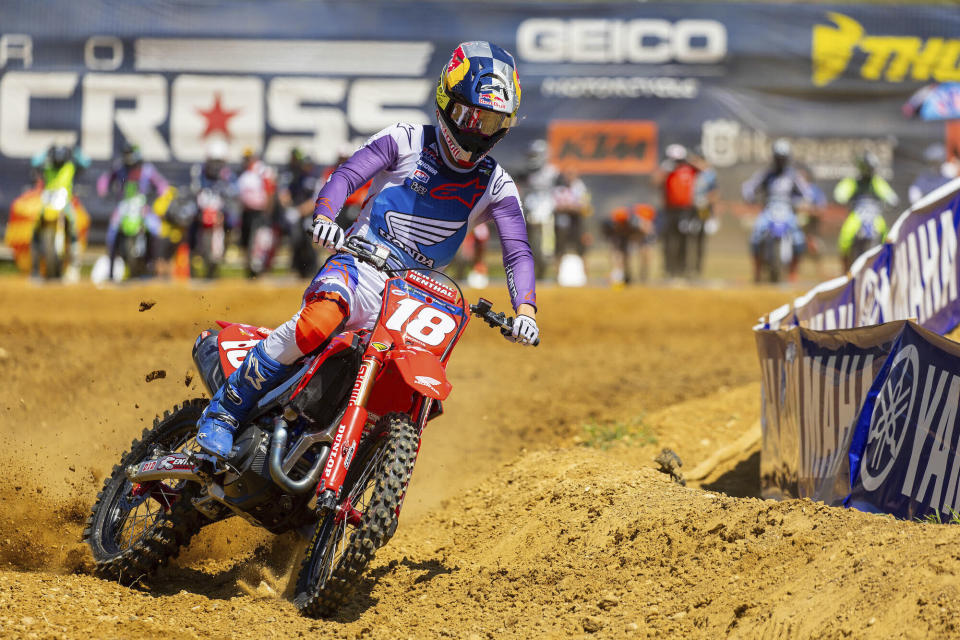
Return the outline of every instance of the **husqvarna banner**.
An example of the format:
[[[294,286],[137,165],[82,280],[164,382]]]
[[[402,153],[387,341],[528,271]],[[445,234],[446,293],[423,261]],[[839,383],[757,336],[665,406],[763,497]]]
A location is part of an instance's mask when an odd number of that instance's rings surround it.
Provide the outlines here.
[[[854,330],[816,331],[804,328],[776,331],[762,330],[756,332],[762,375],[762,422],[761,485],[764,498],[806,497],[836,505],[843,501],[849,490],[848,454],[857,416],[869,390],[903,324],[900,322]]]
[[[832,181],[852,172],[855,153],[871,149],[902,194],[919,169],[923,147],[943,137],[943,125],[904,117],[899,107],[923,84],[960,80],[960,13],[949,7],[695,3],[366,2],[110,0],[4,0],[0,17],[0,207],[4,212],[28,180],[28,159],[54,142],[81,146],[94,163],[80,184],[90,183],[126,140],[140,145],[143,155],[175,183],[185,182],[188,165],[201,159],[211,138],[226,139],[233,161],[249,146],[272,163],[282,163],[293,145],[303,148],[321,165],[332,162],[342,149],[395,122],[431,122],[435,87],[442,65],[460,41],[491,39],[516,54],[523,91],[519,126],[498,146],[497,153],[509,169],[522,163],[522,152],[534,138],[547,138],[551,123],[563,121],[550,136],[564,164],[586,174],[601,209],[647,197],[648,182],[624,179],[624,174],[643,175],[656,166],[660,148],[669,143],[702,144],[704,154],[720,169],[720,190],[735,194],[743,179],[769,160],[769,141],[779,135],[792,139],[797,159],[809,166],[815,180]],[[79,189],[98,223],[111,207]],[[581,131],[570,127],[575,121],[587,121]]]
[[[947,521],[960,507],[960,421],[957,414],[960,401],[960,345],[910,322],[903,327],[866,397],[858,416],[849,455],[852,489],[846,505],[863,510],[891,513],[901,518],[914,519],[937,513],[945,514]]]

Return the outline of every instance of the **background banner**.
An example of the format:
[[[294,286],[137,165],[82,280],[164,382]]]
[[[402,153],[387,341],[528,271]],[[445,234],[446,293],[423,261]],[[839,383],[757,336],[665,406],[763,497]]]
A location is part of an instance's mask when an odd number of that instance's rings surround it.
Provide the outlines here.
[[[857,420],[849,456],[852,481],[852,489],[846,505],[863,510],[887,512],[906,519],[921,518],[934,513],[950,514],[960,508],[960,473],[958,405],[960,401],[960,345],[910,322],[903,327],[870,390]]]
[[[508,169],[519,169],[530,141],[547,137],[554,121],[588,120],[593,133],[577,140],[565,133],[564,161],[584,173],[601,210],[654,197],[646,175],[656,165],[665,144],[702,145],[703,154],[719,168],[721,196],[734,200],[744,179],[769,160],[770,141],[779,135],[792,139],[796,156],[825,187],[853,171],[854,154],[868,149],[877,153],[884,173],[901,193],[922,168],[922,149],[945,136],[943,124],[904,117],[900,107],[921,85],[960,79],[960,13],[944,7],[754,4],[451,2],[302,2],[295,0],[226,0],[205,2],[126,0],[5,0],[0,33],[0,210],[6,211],[28,181],[28,159],[54,142],[81,146],[94,162],[81,184],[89,185],[128,139],[174,183],[185,184],[189,164],[200,161],[210,136],[226,137],[234,161],[248,145],[276,164],[284,161],[292,145],[303,147],[320,165],[330,164],[343,144],[355,144],[396,121],[429,122],[433,117],[433,92],[441,67],[454,47],[463,40],[491,39],[517,56],[523,93],[520,126],[497,148]],[[82,189],[80,193],[100,230],[110,207]]]
[[[762,412],[761,490],[765,498],[806,497],[835,505],[841,504],[849,491],[848,453],[857,415],[873,380],[883,363],[903,322],[852,330],[816,331],[804,328],[776,331],[756,331],[762,374]]]

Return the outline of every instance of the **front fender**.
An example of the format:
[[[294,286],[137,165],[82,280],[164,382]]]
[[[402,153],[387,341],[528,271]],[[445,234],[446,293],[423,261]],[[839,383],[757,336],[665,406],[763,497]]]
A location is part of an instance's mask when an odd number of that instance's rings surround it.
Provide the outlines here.
[[[439,400],[445,400],[452,389],[452,385],[448,381],[445,373],[445,369],[438,357],[425,350],[413,347],[405,347],[390,351],[387,355],[387,360],[394,362],[403,379],[409,387],[427,397]]]

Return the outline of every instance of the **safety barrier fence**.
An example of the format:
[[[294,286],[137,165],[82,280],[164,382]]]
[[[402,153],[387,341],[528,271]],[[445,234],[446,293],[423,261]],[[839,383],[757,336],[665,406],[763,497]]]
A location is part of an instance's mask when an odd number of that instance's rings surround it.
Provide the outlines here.
[[[960,324],[958,234],[960,227],[960,180],[955,180],[924,198],[898,217],[885,243],[860,256],[847,275],[824,283],[764,317],[755,329],[762,374],[762,420],[761,487],[765,498],[803,497],[911,518],[954,509],[960,502],[960,457],[956,456],[960,438],[957,410],[960,399],[960,345],[942,336]]]

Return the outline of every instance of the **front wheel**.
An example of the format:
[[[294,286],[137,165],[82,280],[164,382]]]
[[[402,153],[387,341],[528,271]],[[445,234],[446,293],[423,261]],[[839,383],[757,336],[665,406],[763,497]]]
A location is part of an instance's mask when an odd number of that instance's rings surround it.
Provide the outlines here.
[[[351,466],[343,486],[343,494],[338,509],[328,514],[319,522],[302,564],[296,586],[295,604],[301,613],[312,617],[333,615],[349,601],[360,581],[363,572],[378,550],[391,538],[397,527],[399,512],[414,465],[419,443],[419,436],[409,417],[403,414],[390,414],[380,419],[372,432],[363,438],[357,458]]]
[[[208,401],[195,398],[177,406],[156,419],[152,428],[144,430],[140,440],[136,440],[105,482],[86,525],[83,538],[90,547],[96,564],[95,575],[129,585],[149,575],[176,555],[207,521],[192,505],[191,498],[196,495],[197,485],[186,482],[160,482],[136,485],[127,480],[125,468],[149,458],[157,448],[169,452],[190,450],[194,442],[196,424]]]

